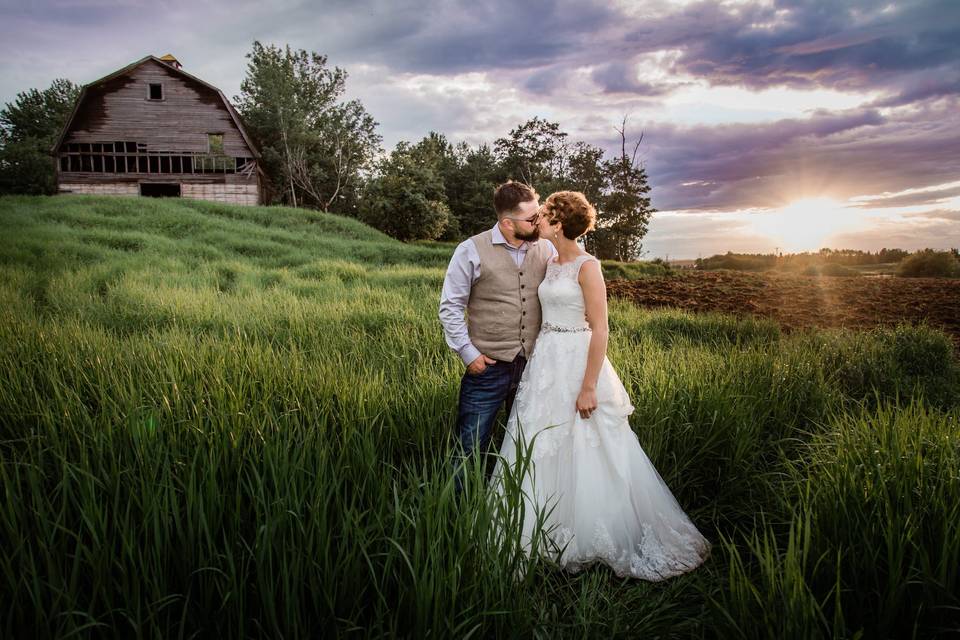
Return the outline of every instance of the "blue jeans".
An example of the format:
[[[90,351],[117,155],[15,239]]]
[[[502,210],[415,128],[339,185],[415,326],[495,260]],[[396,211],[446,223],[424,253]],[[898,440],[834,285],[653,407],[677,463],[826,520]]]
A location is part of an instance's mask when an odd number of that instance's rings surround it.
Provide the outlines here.
[[[476,448],[482,454],[486,453],[492,434],[492,429],[501,406],[505,401],[508,419],[519,383],[527,360],[519,353],[512,362],[498,361],[490,365],[480,374],[464,373],[461,383],[457,424],[456,427],[459,446],[463,451],[456,451],[452,461],[454,468],[455,486],[457,494],[461,494],[463,481],[463,470],[461,466],[465,458],[471,457]]]

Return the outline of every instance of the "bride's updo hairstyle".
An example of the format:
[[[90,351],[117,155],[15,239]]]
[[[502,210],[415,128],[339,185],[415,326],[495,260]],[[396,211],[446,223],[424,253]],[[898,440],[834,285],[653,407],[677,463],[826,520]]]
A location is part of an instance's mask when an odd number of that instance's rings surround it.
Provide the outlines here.
[[[563,236],[571,240],[575,240],[587,232],[595,228],[596,213],[595,209],[587,200],[583,193],[574,191],[560,191],[552,194],[548,197],[542,206],[541,211],[551,225],[559,221],[562,225]]]

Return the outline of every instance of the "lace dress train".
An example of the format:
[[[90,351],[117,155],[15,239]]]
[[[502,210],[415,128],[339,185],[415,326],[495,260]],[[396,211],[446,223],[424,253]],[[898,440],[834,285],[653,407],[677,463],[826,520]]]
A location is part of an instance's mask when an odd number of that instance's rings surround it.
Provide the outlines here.
[[[530,456],[530,467],[518,480],[523,499],[522,543],[528,554],[532,552],[534,525],[538,511],[546,515],[542,528],[547,546],[538,545],[541,554],[573,573],[598,562],[608,564],[618,576],[657,581],[684,573],[698,567],[709,554],[710,544],[688,518],[644,452],[627,419],[634,409],[621,381],[605,357],[597,383],[598,406],[588,419],[581,419],[574,405],[584,376],[591,333],[585,319],[583,297],[577,278],[580,266],[592,256],[583,256],[568,264],[549,263],[544,281],[538,289],[543,315],[543,325],[533,353],[523,374],[491,481],[491,496],[504,499],[504,470],[516,470],[519,448]]]

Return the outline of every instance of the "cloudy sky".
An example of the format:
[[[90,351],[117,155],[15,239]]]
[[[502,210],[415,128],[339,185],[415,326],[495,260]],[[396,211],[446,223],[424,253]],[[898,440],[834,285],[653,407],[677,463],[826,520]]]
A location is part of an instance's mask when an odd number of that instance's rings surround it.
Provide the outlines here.
[[[558,122],[571,138],[597,144],[612,153],[619,143],[615,128],[626,115],[628,136],[644,135],[640,154],[649,174],[656,214],[645,242],[648,257],[695,258],[729,250],[755,252],[814,250],[822,246],[867,249],[960,246],[960,0],[815,2],[622,0],[563,2],[496,0],[417,2],[386,0],[231,2],[111,0],[0,0],[0,102],[10,102],[19,90],[47,86],[56,76],[87,83],[147,54],[174,53],[188,71],[220,87],[229,98],[238,94],[252,41],[283,44],[327,54],[330,63],[348,70],[348,97],[359,97],[378,121],[387,147],[437,129],[453,141],[490,142],[535,115]]]

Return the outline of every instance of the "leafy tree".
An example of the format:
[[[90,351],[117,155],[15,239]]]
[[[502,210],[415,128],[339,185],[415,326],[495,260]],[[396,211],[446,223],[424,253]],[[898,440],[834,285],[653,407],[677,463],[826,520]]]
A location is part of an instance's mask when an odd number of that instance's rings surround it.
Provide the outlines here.
[[[936,251],[932,249],[925,249],[911,254],[900,262],[897,271],[897,275],[907,277],[948,277],[953,278],[960,277],[960,264],[952,251]]]
[[[304,182],[311,185],[310,190],[323,210],[355,216],[358,215],[358,206],[363,174],[369,170],[381,149],[382,136],[376,130],[378,124],[357,99],[329,108],[318,125],[320,135],[310,154],[310,178]]]
[[[566,133],[560,130],[559,124],[535,117],[510,131],[507,137],[497,139],[494,146],[496,156],[500,165],[500,180],[513,179],[522,181],[532,186],[540,193],[547,194],[562,187],[562,178],[566,172],[567,150]]]
[[[568,162],[567,189],[582,192],[590,203],[602,208],[603,196],[606,191],[609,177],[603,163],[603,150],[583,142],[577,142],[573,147]]]
[[[32,194],[36,195],[56,193],[57,189],[55,168],[52,158],[43,152],[44,144],[33,139],[5,143],[0,151],[0,194]]]
[[[381,162],[377,175],[367,182],[360,211],[360,220],[400,240],[433,240],[441,236],[451,221],[450,209],[447,205],[443,181],[437,164],[429,161],[429,154],[421,147],[413,146],[401,141],[387,159]]]
[[[263,45],[256,40],[247,56],[249,60],[246,77],[241,84],[241,95],[234,99],[247,127],[261,151],[263,168],[274,188],[268,190],[268,200],[282,202],[295,206],[312,206],[335,212],[356,214],[357,196],[361,174],[369,168],[380,150],[381,137],[376,131],[377,124],[358,101],[340,102],[348,74],[340,67],[327,67],[327,57],[314,52]]]
[[[636,141],[631,152],[627,151],[626,117],[621,128],[617,129],[621,137],[621,155],[603,163],[608,191],[602,199],[598,212],[597,228],[585,237],[585,248],[599,258],[626,261],[638,258],[642,253],[642,240],[647,231],[650,217],[655,211],[647,194],[650,190],[645,169],[637,160],[637,155],[643,136]]]
[[[33,89],[19,93],[13,103],[7,103],[0,113],[0,193],[13,194],[48,194],[56,192],[55,164],[50,151],[71,112],[82,88],[66,79],[55,79],[49,88],[43,90]]]
[[[544,196],[556,190],[571,189],[583,192],[598,210],[598,228],[586,237],[586,247],[600,257],[627,261],[639,257],[649,218],[655,210],[651,207],[646,172],[637,160],[640,140],[628,154],[625,119],[621,133],[621,154],[608,162],[600,148],[582,142],[570,143],[558,124],[534,117],[511,130],[508,136],[497,139],[492,149],[487,145],[472,147],[464,142],[453,146],[441,133],[431,132],[415,144],[403,143],[382,163],[364,190],[365,200],[360,216],[363,220],[395,237],[403,239],[456,239],[469,236],[489,228],[494,220],[492,197],[496,185],[509,178],[523,180],[533,186]]]
[[[453,188],[457,172],[457,160],[454,148],[443,134],[431,131],[419,142],[410,148],[410,152],[421,161],[432,166],[444,181],[444,189]]]
[[[585,247],[600,258],[626,261],[638,258],[642,250],[642,238],[646,234],[650,216],[655,212],[647,195],[650,189],[644,167],[637,160],[641,137],[630,152],[627,148],[626,117],[618,131],[621,135],[621,154],[610,160],[605,160],[601,149],[583,142],[570,143],[558,124],[536,117],[512,129],[507,137],[496,139],[495,155],[499,165],[498,182],[508,178],[520,179],[532,185],[544,196],[554,191],[568,189],[582,192],[598,211],[597,228],[585,237]]]
[[[439,239],[444,240],[454,240],[459,238],[461,232],[458,215],[450,205],[459,199],[462,188],[460,182],[458,160],[454,148],[443,134],[431,131],[419,142],[411,148],[410,152],[417,161],[424,165],[431,167],[440,179],[443,185],[444,196],[443,201],[448,207],[450,213],[447,226]]]
[[[881,263],[899,262],[909,255],[909,252],[901,249],[892,249],[882,248],[878,254],[877,261]]]
[[[480,145],[473,149],[464,142],[456,147],[457,169],[457,186],[452,197],[448,194],[450,207],[457,217],[462,237],[469,237],[492,227],[495,217],[493,205],[493,194],[498,182],[498,168],[495,156],[489,145]]]

